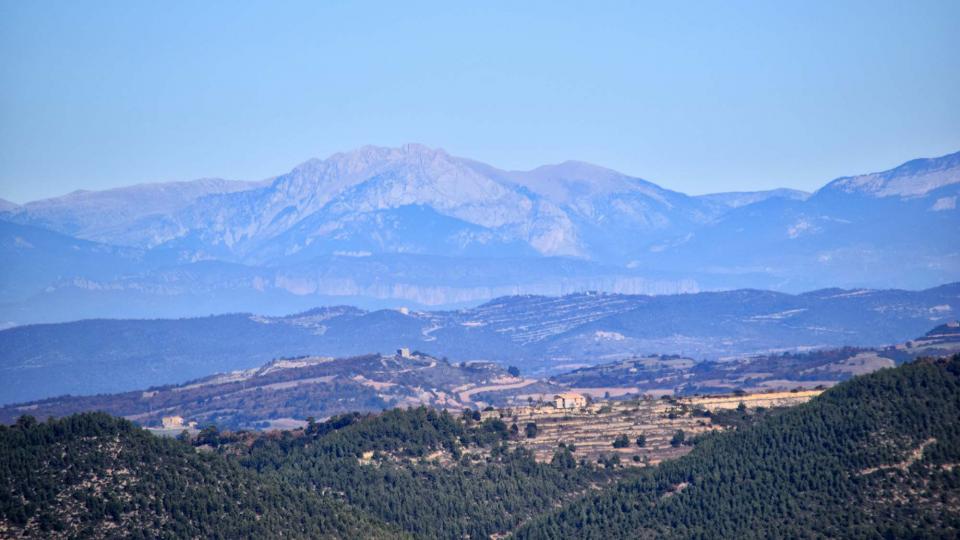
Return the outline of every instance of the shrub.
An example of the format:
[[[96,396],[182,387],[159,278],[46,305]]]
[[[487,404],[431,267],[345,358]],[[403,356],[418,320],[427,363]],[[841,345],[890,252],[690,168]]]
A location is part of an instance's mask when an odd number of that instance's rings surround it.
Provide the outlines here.
[[[685,440],[685,434],[683,430],[678,430],[674,435],[670,443],[672,447],[677,447],[683,444]]]

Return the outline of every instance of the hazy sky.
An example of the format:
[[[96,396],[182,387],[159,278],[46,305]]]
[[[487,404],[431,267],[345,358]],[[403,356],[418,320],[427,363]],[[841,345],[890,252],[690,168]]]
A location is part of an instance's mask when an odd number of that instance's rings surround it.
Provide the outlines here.
[[[595,162],[687,193],[791,187],[812,190],[836,176],[885,169],[911,158],[960,151],[960,1],[837,2],[685,2],[685,10],[637,2],[224,2],[58,2],[0,1],[0,197],[20,202],[79,189],[99,189],[140,182],[214,177],[259,179],[287,171],[301,161],[366,144],[393,145],[417,141],[505,168],[524,168],[571,159]]]

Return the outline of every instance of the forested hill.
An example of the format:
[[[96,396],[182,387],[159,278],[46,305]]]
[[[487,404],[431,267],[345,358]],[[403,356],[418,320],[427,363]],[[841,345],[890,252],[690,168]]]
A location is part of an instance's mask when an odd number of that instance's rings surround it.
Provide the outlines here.
[[[556,502],[633,472],[624,468],[577,463],[570,450],[559,448],[551,463],[537,463],[529,450],[509,448],[507,443],[515,436],[502,420],[476,421],[480,414],[456,416],[423,407],[412,409],[396,409],[376,415],[349,414],[321,423],[310,423],[306,430],[264,433],[221,432],[209,427],[190,443],[156,437],[128,422],[100,413],[87,413],[41,423],[25,416],[12,427],[0,426],[0,538],[110,538],[118,536],[153,538],[482,538],[505,534],[554,507]]]
[[[644,472],[641,476],[574,503],[530,523],[515,534],[517,538],[613,538],[624,537],[727,538],[911,537],[956,538],[960,532],[960,355],[948,360],[919,361],[896,369],[883,370],[840,385],[807,404],[771,416],[753,426],[704,438],[689,455]]]
[[[285,482],[257,474],[219,456],[200,453],[188,445],[175,440],[156,437],[128,422],[98,412],[42,423],[26,417],[13,427],[0,426],[0,538],[26,537],[47,538],[265,538],[269,537],[318,538],[400,538],[403,534],[339,502]]]
[[[559,446],[549,463],[535,461],[531,452],[514,444],[521,435],[515,425],[470,411],[457,415],[426,408],[395,409],[379,414],[347,414],[300,430],[263,433],[204,430],[190,442],[155,437],[129,423],[97,412],[42,422],[23,416],[14,426],[0,426],[0,537],[278,538],[491,538],[513,534],[518,538],[752,538],[891,537],[956,538],[960,532],[960,355],[948,360],[922,360],[844,382],[807,404],[788,409],[728,411],[717,422],[742,426],[730,431],[697,436],[691,454],[650,468],[625,468],[610,460],[578,462],[572,446]]]

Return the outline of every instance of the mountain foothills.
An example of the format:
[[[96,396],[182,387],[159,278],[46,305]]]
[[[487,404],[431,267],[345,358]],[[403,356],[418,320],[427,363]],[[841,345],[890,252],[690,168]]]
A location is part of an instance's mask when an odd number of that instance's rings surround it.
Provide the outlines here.
[[[181,383],[218,373],[255,369],[279,357],[349,357],[376,353],[391,353],[402,346],[458,361],[492,361],[520,367],[524,374],[537,377],[589,366],[656,354],[681,355],[697,363],[739,356],[848,346],[874,347],[900,343],[924,334],[933,326],[959,318],[960,283],[921,291],[828,289],[798,295],[754,290],[654,296],[593,293],[574,294],[561,297],[525,296],[498,298],[481,306],[453,311],[382,310],[368,311],[350,307],[327,307],[282,317],[236,314],[173,320],[88,320],[67,323],[28,325],[0,331],[0,377],[8,383],[0,386],[0,404],[25,401],[67,394],[81,395],[120,392]]]
[[[273,361],[257,369],[210,376],[182,385],[157,387],[118,394],[101,394],[83,397],[65,396],[22,405],[0,407],[0,422],[11,423],[24,412],[41,418],[66,416],[77,412],[103,411],[150,426],[160,426],[162,417],[177,415],[199,423],[232,429],[271,428],[302,424],[310,417],[321,418],[352,412],[376,412],[395,407],[426,406],[457,411],[516,401],[526,404],[526,396],[550,397],[565,387],[533,379],[511,375],[506,369],[491,363],[452,364],[447,361],[412,352],[408,355],[372,355],[337,359],[308,357]]]
[[[276,432],[268,436],[206,431],[193,441],[197,449],[177,440],[157,438],[125,421],[94,412],[40,425],[28,418],[9,428],[0,426],[0,534],[19,537],[66,538],[80,537],[107,538],[122,533],[144,538],[216,537],[421,538],[485,538],[511,529],[552,507],[560,499],[609,482],[619,471],[578,465],[568,452],[553,463],[537,463],[529,452],[507,447],[511,435],[502,421],[479,422],[421,408],[389,411],[377,416],[347,415],[297,431]]]
[[[827,287],[922,288],[960,279],[960,260],[954,231],[959,230],[960,154],[912,161],[886,172],[837,179],[812,194],[787,190],[688,196],[618,172],[580,162],[567,162],[526,171],[506,171],[417,144],[396,148],[369,147],[306,162],[277,177],[254,183],[212,179],[85,192],[19,205],[0,205],[0,317],[10,325],[96,317],[182,316],[237,311],[287,313],[322,304],[349,303],[364,306],[456,306],[514,294],[558,295],[586,290],[639,294],[688,292],[749,286],[792,292]]]
[[[273,361],[256,369],[214,375],[180,385],[159,386],[124,393],[87,396],[64,396],[0,407],[0,423],[11,424],[24,413],[41,418],[62,417],[81,412],[102,411],[153,427],[159,427],[164,417],[179,416],[200,425],[234,429],[273,429],[305,424],[308,418],[325,418],[350,412],[374,412],[397,407],[425,406],[456,411],[525,406],[532,403],[552,403],[554,394],[571,391],[598,399],[630,400],[650,396],[684,396],[755,393],[760,396],[781,392],[828,387],[851,377],[898,365],[919,357],[943,357],[960,352],[960,324],[951,321],[908,343],[876,349],[847,347],[796,354],[761,355],[710,362],[669,355],[638,357],[562,373],[545,380],[529,377],[488,362],[452,363],[417,352],[344,358],[305,357]]]
[[[765,392],[829,386],[856,376],[901,364],[919,357],[945,357],[960,352],[960,323],[953,322],[934,328],[921,337],[900,344],[877,348],[844,347],[799,353],[786,353],[770,355],[753,355],[716,361],[699,361],[679,356],[661,355],[631,358],[575,370],[549,378],[552,383],[573,388],[580,392],[612,396],[725,394],[747,392]]]
[[[688,441],[678,433],[671,445],[693,447],[685,456],[653,466],[624,467],[617,459],[577,460],[581,450],[565,444],[557,446],[550,461],[538,461],[523,446],[524,437],[500,418],[450,414],[425,408],[397,409],[374,415],[347,414],[294,431],[259,433],[204,431],[192,439],[159,439],[127,422],[96,412],[38,423],[33,417],[22,417],[12,426],[0,426],[0,534],[11,537],[111,537],[121,533],[147,539],[191,536],[459,538],[792,537],[898,537],[955,538],[960,531],[960,355],[948,359],[925,359],[855,378],[791,409],[735,410],[707,419],[737,427],[705,432]]]
[[[0,428],[0,536],[7,538],[175,538],[196,537],[219,538],[299,536],[323,538],[346,537],[397,538],[400,532],[357,512],[331,497],[256,473],[232,461],[200,453],[175,440],[156,437],[124,421],[101,414],[86,414],[40,425],[26,418],[12,428]]]
[[[515,538],[617,538],[628,537],[673,538],[710,537],[739,538],[804,537],[845,538],[953,538],[960,534],[960,356],[948,360],[922,361],[893,370],[884,370],[840,385],[808,403],[775,415],[752,427],[703,438],[691,453],[597,494],[591,494],[524,526]]]

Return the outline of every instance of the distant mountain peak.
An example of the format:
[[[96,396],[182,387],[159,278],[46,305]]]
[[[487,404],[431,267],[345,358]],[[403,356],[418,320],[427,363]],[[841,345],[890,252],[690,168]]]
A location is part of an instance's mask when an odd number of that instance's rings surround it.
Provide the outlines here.
[[[771,189],[773,190],[755,191],[727,192],[716,193],[701,195],[696,198],[720,204],[732,208],[737,208],[769,199],[779,198],[792,200],[803,201],[809,198],[811,194],[807,192],[799,190],[784,188]]]
[[[627,176],[619,172],[609,168],[578,160],[569,160],[556,164],[551,164],[540,166],[521,174],[533,176],[544,176],[559,180],[582,180],[615,179],[626,178]]]
[[[625,174],[609,168],[577,160],[570,160],[559,163],[540,166],[527,171],[498,171],[503,179],[532,191],[559,205],[585,206],[594,207],[588,200],[607,198],[618,195],[637,195],[648,198],[667,208],[673,207],[675,202],[668,199],[678,196],[686,199],[686,196],[669,190],[651,182]]]
[[[367,145],[348,151],[334,153],[325,159],[312,158],[296,166],[289,173],[276,177],[280,183],[292,181],[297,182],[319,183],[332,182],[336,185],[345,188],[359,182],[367,180],[386,171],[420,166],[427,163],[453,165],[456,160],[443,149],[430,147],[417,143],[408,143],[398,147],[387,147]]]
[[[7,212],[12,211],[17,209],[20,205],[4,199],[0,198],[0,212]]]
[[[400,162],[409,160],[413,158],[422,159],[447,159],[451,157],[444,149],[430,147],[420,143],[406,143],[398,147],[388,147],[373,145],[365,145],[349,151],[334,153],[325,160],[318,160],[334,163],[371,164],[385,162]]]
[[[960,151],[940,157],[915,159],[887,171],[839,178],[826,185],[820,191],[837,191],[853,194],[860,194],[879,198],[892,196],[907,197],[920,197],[931,191],[950,185],[960,183]]]

